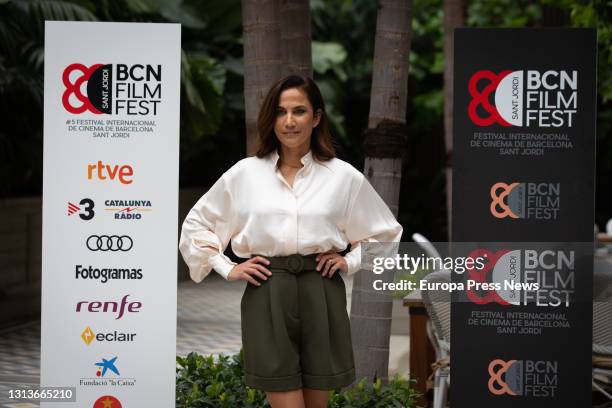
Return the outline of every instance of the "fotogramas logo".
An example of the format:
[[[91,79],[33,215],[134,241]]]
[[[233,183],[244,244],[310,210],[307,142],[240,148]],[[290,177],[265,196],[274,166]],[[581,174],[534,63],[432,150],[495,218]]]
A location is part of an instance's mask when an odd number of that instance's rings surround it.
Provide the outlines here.
[[[116,267],[95,267],[91,265],[87,266],[79,265],[75,265],[75,279],[90,280],[97,280],[101,283],[107,283],[108,281],[125,280],[138,280],[142,279],[142,268]]]
[[[497,74],[488,70],[481,70],[472,75],[468,83],[468,91],[472,98],[468,106],[468,115],[472,122],[479,126],[487,126],[494,125],[524,127],[532,126],[543,127],[572,127],[578,107],[578,71],[550,70],[544,72],[533,70],[503,71]]]
[[[89,112],[94,114],[151,115],[157,115],[162,93],[162,69],[161,65],[94,64],[89,67],[80,63],[73,63],[65,68],[62,75],[62,79],[65,89],[62,98],[62,104],[69,113],[78,114]]]
[[[502,182],[498,182],[493,185],[490,190],[490,196],[492,200],[490,204],[490,211],[493,216],[500,219],[504,218],[519,219],[546,220],[558,220],[561,203],[561,188],[560,183],[522,183],[516,182],[509,184]]]
[[[558,361],[532,360],[512,360],[506,361],[499,359],[494,359],[489,363],[488,368],[489,377],[488,384],[488,389],[491,394],[498,396],[504,395],[530,397],[539,397],[543,398],[554,397],[557,391],[558,385]]]

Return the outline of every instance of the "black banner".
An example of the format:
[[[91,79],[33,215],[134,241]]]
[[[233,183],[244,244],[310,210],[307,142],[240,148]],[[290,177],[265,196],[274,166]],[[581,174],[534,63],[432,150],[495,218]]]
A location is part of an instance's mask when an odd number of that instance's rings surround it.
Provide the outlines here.
[[[461,275],[453,273],[453,282],[472,281],[472,291],[454,295],[452,307],[451,365],[452,403],[453,408],[494,407],[591,407],[592,298],[596,91],[596,32],[585,29],[459,29],[455,31],[453,197],[452,228],[453,242],[470,242],[472,254],[484,255],[489,261],[483,270]],[[488,283],[497,283],[496,289],[486,288]],[[503,286],[509,282],[526,286]]]

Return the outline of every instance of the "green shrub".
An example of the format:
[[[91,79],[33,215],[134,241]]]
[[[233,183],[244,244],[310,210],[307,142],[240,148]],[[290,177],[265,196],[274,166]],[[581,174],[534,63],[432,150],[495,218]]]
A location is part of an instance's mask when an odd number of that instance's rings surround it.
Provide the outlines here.
[[[176,402],[176,408],[253,408],[270,407],[265,397],[265,393],[248,387],[244,384],[243,375],[244,375],[242,353],[230,357],[221,355],[215,359],[212,355],[205,357],[193,352],[184,358],[177,356],[177,365]]]
[[[333,391],[328,404],[329,408],[416,408],[416,399],[419,394],[410,386],[410,382],[396,375],[395,377],[390,380],[388,385],[382,386],[380,379],[373,383],[367,382],[364,378],[355,386],[340,393]]]
[[[192,352],[186,357],[177,357],[176,408],[261,408],[270,407],[264,392],[247,387],[244,383],[243,377],[244,373],[242,353],[230,357],[221,355],[216,358],[211,355],[206,357]],[[410,382],[396,376],[386,386],[382,386],[380,379],[372,384],[362,380],[355,386],[342,392],[332,391],[330,397],[329,408],[416,408],[415,401],[417,394],[410,386]]]

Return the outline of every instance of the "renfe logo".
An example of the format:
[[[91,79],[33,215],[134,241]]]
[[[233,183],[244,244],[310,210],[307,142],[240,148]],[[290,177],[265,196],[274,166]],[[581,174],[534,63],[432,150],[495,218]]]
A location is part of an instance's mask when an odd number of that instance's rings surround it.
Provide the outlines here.
[[[472,122],[479,126],[489,126],[495,124],[506,126],[572,127],[574,115],[577,111],[578,87],[578,71],[556,71],[550,70],[543,72],[533,70],[519,71],[504,70],[498,74],[487,70],[481,70],[472,75],[468,84],[468,90],[472,98],[468,106],[468,114]],[[480,82],[488,82],[483,88]]]
[[[78,301],[76,307],[76,312],[80,312],[85,308],[87,312],[94,313],[102,312],[106,313],[110,312],[118,314],[115,320],[121,319],[125,312],[132,313],[139,313],[143,303],[138,301],[134,302],[128,302],[127,298],[131,295],[127,294],[121,300],[120,305],[114,301]]]
[[[62,80],[66,89],[62,96],[62,104],[69,113],[78,114],[88,111],[95,114],[157,115],[158,105],[161,101],[161,81],[162,69],[161,65],[147,65],[137,64],[129,66],[125,64],[95,64],[88,67],[79,63],[74,63],[65,68],[62,75]]]
[[[100,160],[96,163],[87,165],[87,176],[88,180],[93,179],[96,175],[98,180],[104,180],[108,179],[113,180],[118,177],[119,182],[123,184],[132,184],[133,168],[129,165],[115,165],[103,164]]]

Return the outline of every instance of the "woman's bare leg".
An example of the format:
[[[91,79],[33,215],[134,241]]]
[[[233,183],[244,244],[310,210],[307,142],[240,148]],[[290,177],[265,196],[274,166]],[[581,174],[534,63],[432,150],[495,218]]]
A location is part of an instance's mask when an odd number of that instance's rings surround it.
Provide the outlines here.
[[[304,398],[301,389],[284,392],[266,392],[267,398],[272,408],[305,408],[304,402]]]
[[[305,388],[301,391],[303,391],[303,397],[305,405],[305,408],[327,408],[328,404],[329,392],[328,390],[318,390]]]

